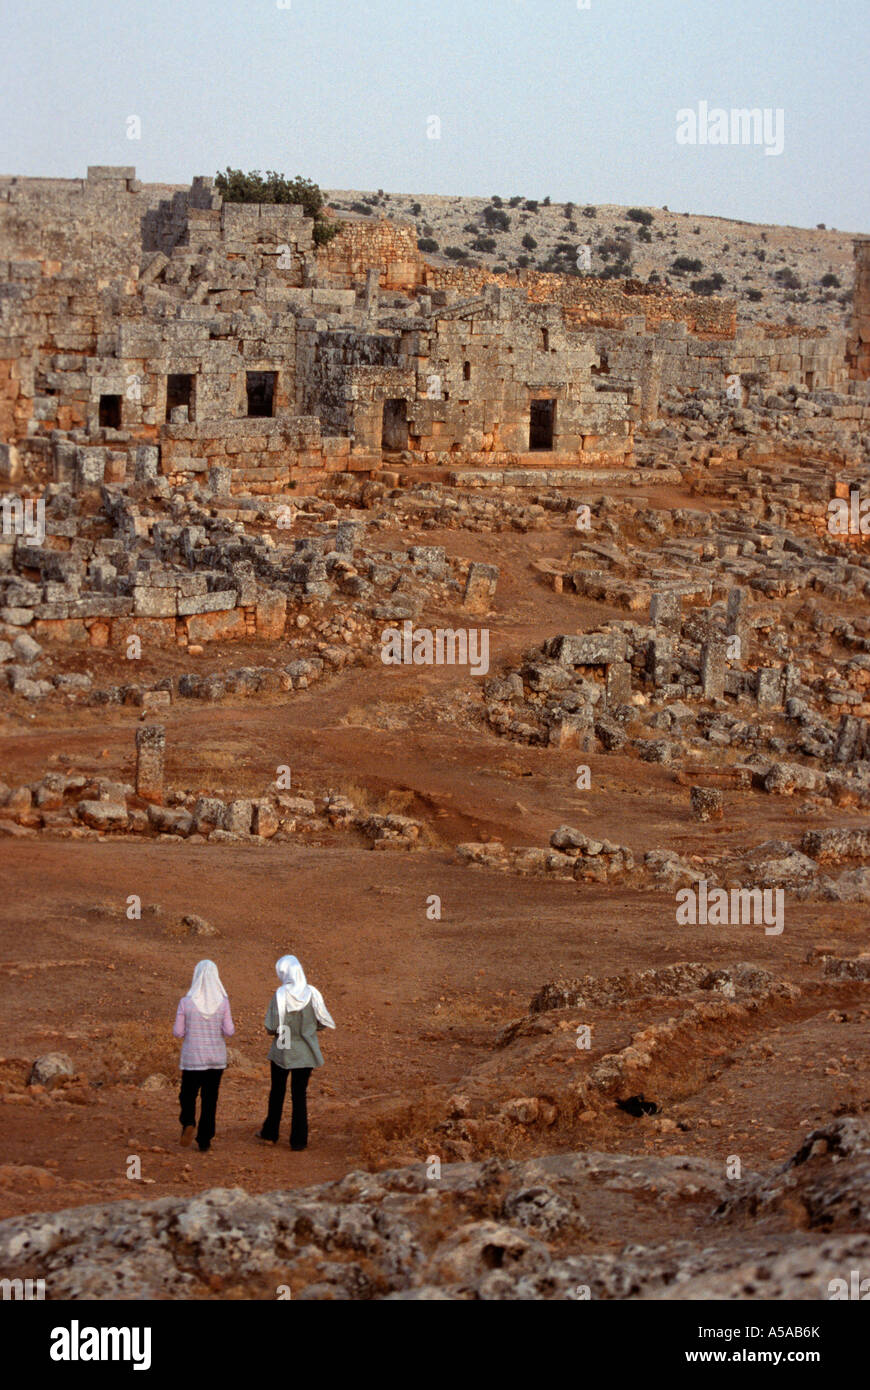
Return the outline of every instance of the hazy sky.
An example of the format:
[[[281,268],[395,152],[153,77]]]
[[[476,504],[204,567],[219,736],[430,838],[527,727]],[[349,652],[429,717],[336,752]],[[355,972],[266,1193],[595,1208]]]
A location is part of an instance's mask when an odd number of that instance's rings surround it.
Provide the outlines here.
[[[592,0],[471,0],[51,0],[5,0],[3,30],[7,58],[0,97],[0,173],[83,177],[88,164],[132,164],[145,181],[179,182],[229,166],[305,174],[327,188],[383,189],[392,192],[549,197],[556,201],[650,205],[778,223],[870,231],[868,2],[863,0]],[[762,144],[677,144],[677,111],[704,102],[711,108],[759,108],[782,112],[784,152],[768,156]],[[141,120],[141,139],[126,136],[131,115]]]

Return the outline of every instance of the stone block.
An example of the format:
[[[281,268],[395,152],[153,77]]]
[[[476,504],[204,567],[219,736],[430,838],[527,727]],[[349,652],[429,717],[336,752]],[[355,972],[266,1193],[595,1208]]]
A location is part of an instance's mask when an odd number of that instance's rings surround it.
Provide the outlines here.
[[[781,708],[783,703],[783,671],[778,668],[759,668],[756,674],[756,696],[758,708],[762,710]]]
[[[571,635],[560,635],[547,643],[547,654],[567,666],[596,665],[608,665],[613,662],[625,660],[626,646],[624,633],[618,632]]]
[[[713,788],[704,788],[695,786],[691,788],[690,796],[692,810],[696,819],[703,822],[715,819],[722,819],[723,813],[723,796],[720,790]]]
[[[133,594],[134,615],[148,617],[174,617],[177,611],[178,600],[174,589],[155,588],[150,587],[134,587]]]
[[[628,704],[631,698],[631,664],[626,661],[615,661],[608,664],[606,668],[606,701],[608,708],[612,709],[619,705]]]
[[[139,445],[136,449],[134,464],[134,476],[136,482],[145,483],[155,482],[159,476],[160,466],[160,451],[158,447],[150,445]]]
[[[179,616],[189,616],[221,612],[226,612],[236,607],[237,597],[235,590],[222,590],[209,593],[195,594],[188,597],[179,597],[177,601],[177,611]]]
[[[260,592],[256,605],[255,614],[257,636],[269,640],[277,640],[283,635],[286,618],[286,596],[278,590]]]
[[[652,596],[650,606],[650,620],[653,626],[673,631],[678,633],[681,628],[681,600],[680,595],[672,590],[657,591]]]
[[[490,609],[495,594],[499,571],[496,566],[475,562],[469,568],[463,599],[463,606],[473,612],[486,612]]]
[[[251,834],[254,809],[254,802],[249,799],[237,799],[225,805],[221,828],[230,833],[238,835],[247,835]]]
[[[163,796],[165,742],[165,727],[160,725],[141,725],[136,731],[137,764],[136,769],[136,790],[138,795],[145,800],[158,804],[162,804]]]
[[[702,645],[700,668],[702,692],[706,699],[724,699],[725,694],[726,660],[726,644],[720,639],[713,637]]]
[[[186,619],[188,639],[190,643],[204,643],[214,641],[240,639],[245,637],[247,629],[243,610],[237,608],[231,611],[200,614]]]

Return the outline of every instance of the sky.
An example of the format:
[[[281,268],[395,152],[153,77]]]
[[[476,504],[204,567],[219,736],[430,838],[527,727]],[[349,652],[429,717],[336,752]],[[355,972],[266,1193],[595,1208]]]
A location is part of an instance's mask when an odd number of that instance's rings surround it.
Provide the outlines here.
[[[325,188],[471,196],[502,196],[658,207],[764,222],[870,232],[868,0],[479,0],[74,0],[3,0],[6,61],[0,92],[0,174],[82,178],[89,164],[133,165],[144,181],[179,183],[229,166],[304,175]],[[768,143],[742,143],[727,121],[728,143],[702,143],[701,103],[709,112],[745,108],[769,112]],[[678,111],[695,114],[695,143],[678,143]]]

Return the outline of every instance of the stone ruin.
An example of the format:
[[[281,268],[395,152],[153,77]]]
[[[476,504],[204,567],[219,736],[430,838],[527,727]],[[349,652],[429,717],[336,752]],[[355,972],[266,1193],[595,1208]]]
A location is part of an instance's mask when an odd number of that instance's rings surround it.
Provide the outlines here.
[[[226,204],[203,176],[187,187],[141,184],[131,167],[92,167],[86,179],[0,179],[0,483],[5,487],[0,559],[3,616],[14,637],[121,648],[131,637],[166,645],[283,635],[294,591],[328,598],[330,580],[343,574],[365,588],[390,557],[364,557],[362,574],[355,571],[355,534],[293,538],[293,549],[271,534],[250,534],[249,522],[288,527],[304,502],[322,521],[321,498],[369,488],[566,487],[627,476],[642,483],[646,465],[662,469],[663,414],[703,420],[724,409],[738,431],[760,416],[788,412],[826,448],[867,422],[867,243],[859,243],[854,337],[773,326],[737,328],[734,304],[633,282],[521,271],[502,274],[430,260],[418,251],[413,225],[344,217],[327,247],[314,246],[313,225],[299,206]],[[45,540],[23,521],[20,491],[45,506]],[[725,383],[738,380],[740,398],[724,400]]]

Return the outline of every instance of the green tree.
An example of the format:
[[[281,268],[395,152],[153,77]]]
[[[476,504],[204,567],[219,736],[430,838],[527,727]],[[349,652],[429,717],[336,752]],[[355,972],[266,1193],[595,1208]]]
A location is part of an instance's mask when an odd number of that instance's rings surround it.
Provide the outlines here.
[[[267,171],[264,177],[259,170],[246,172],[228,167],[224,173],[217,172],[214,186],[226,202],[239,203],[300,204],[303,208],[305,215],[314,221],[314,243],[319,246],[327,244],[339,231],[339,224],[330,222],[324,215],[325,200],[319,186],[312,181],[301,176],[291,179],[275,171]]]

